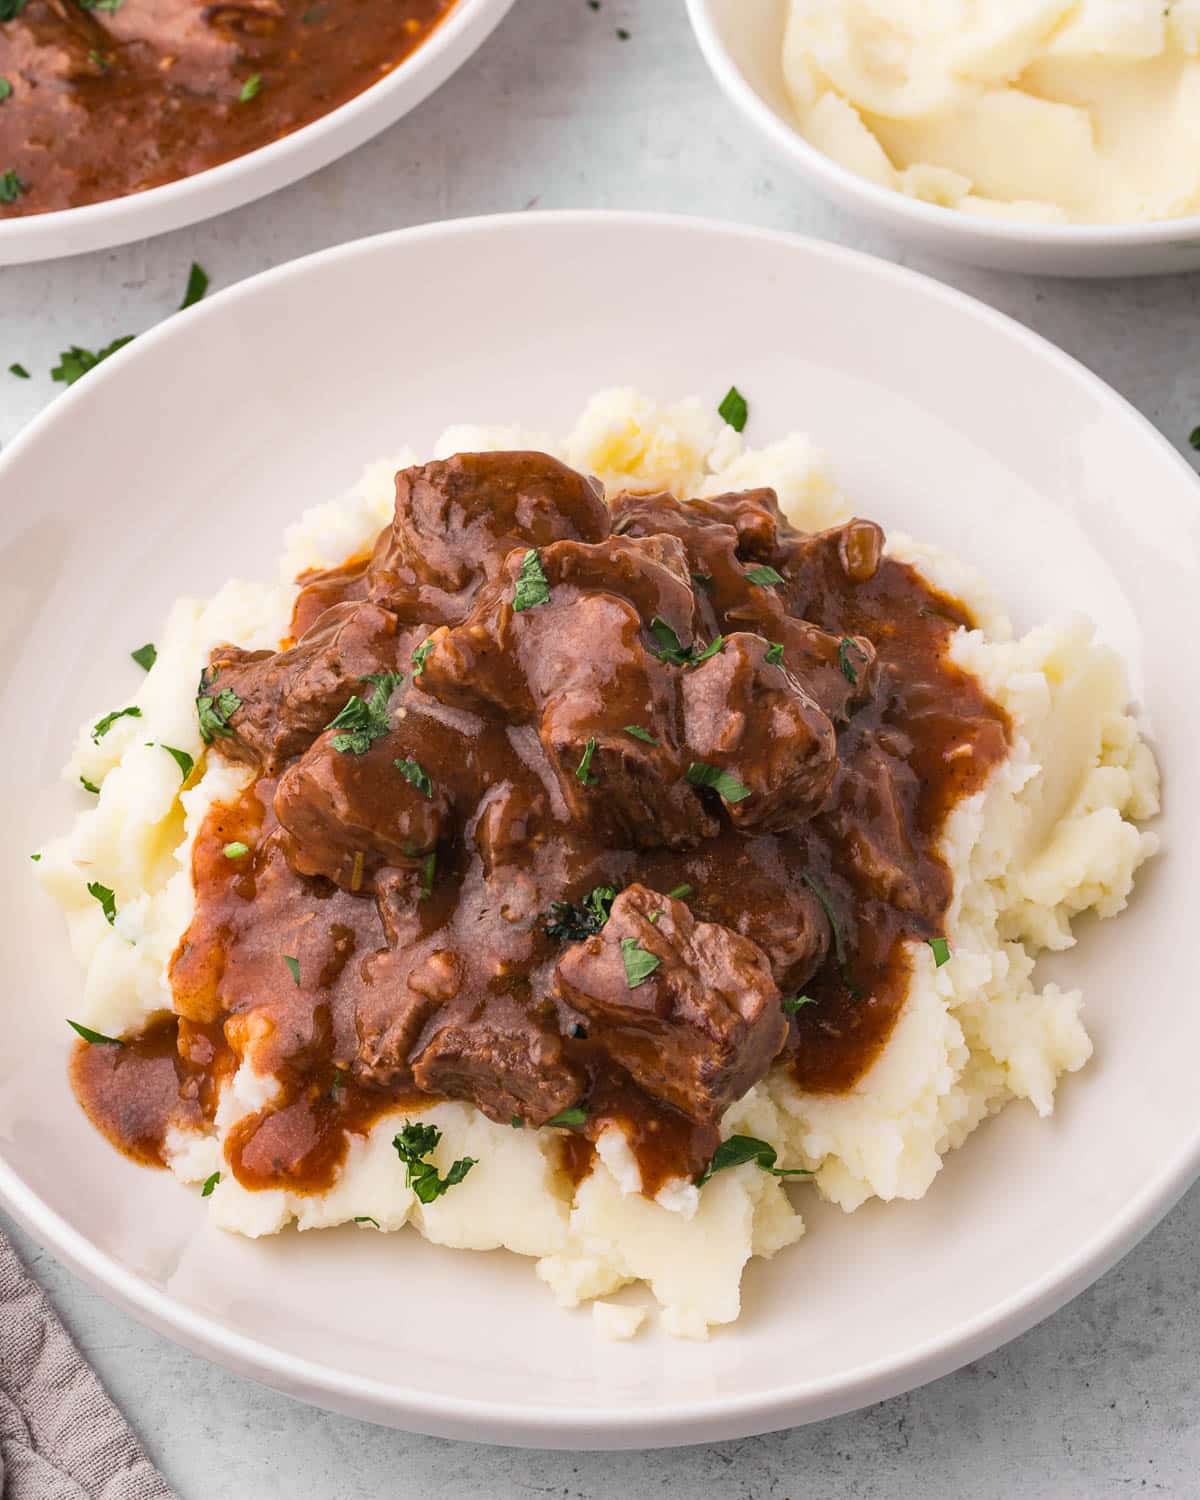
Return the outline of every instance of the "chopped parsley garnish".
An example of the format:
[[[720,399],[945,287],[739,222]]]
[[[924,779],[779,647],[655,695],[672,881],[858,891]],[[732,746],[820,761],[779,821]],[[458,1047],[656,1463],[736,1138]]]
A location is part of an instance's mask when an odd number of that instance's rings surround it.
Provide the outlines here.
[[[951,953],[947,939],[939,937],[929,940],[929,945],[932,951],[936,968],[939,968],[949,961]]]
[[[432,799],[433,791],[431,779],[421,765],[414,760],[397,759],[392,762],[403,776],[414,788],[428,799]]]
[[[192,262],[183,299],[178,310],[184,310],[199,302],[204,297],[209,285],[209,278],[204,270],[197,263]]]
[[[627,725],[623,727],[623,732],[642,742],[656,747],[660,747],[660,741],[643,728],[636,725]]]
[[[259,72],[251,75],[244,83],[239,93],[238,98],[240,103],[247,103],[256,97],[260,91],[262,84],[262,76]]]
[[[599,778],[590,772],[591,763],[597,747],[596,737],[592,736],[587,741],[578,766],[575,771],[576,779],[584,786],[595,785]]]
[[[803,1007],[817,1003],[814,998],[806,995],[785,997],[781,1002],[784,1013],[789,1016],[794,1016]]]
[[[41,860],[42,856],[41,852],[36,852],[29,856],[32,861],[37,862]]]
[[[784,657],[784,648],[782,643],[770,643],[765,654],[765,661],[767,664],[778,665],[783,663]]]
[[[533,549],[526,552],[519,571],[514,592],[513,609],[518,612],[547,603],[550,597],[550,588],[537,550]]]
[[[209,692],[213,682],[206,669],[201,672],[196,703],[201,739],[206,744],[210,744],[218,737],[231,737],[233,732],[229,725],[232,715],[243,705],[240,697],[230,688],[222,688],[214,695]]]
[[[684,900],[693,893],[694,887],[688,883],[684,883],[672,889],[668,894],[670,899]]]
[[[694,572],[690,575],[694,586],[705,588],[712,582],[713,574],[698,572]]]
[[[112,1037],[94,1030],[72,1020],[68,1019],[68,1025],[86,1042],[90,1045],[101,1045],[124,1046],[124,1042],[118,1038]]]
[[[152,643],[148,643],[130,653],[133,660],[147,672],[156,664],[157,656],[156,646]]]
[[[111,66],[110,60],[102,53],[97,50],[93,49],[88,52],[88,60],[103,71],[108,71]]]
[[[519,1116],[513,1115],[510,1120],[510,1126],[514,1129],[524,1129],[524,1122]]]
[[[219,1170],[213,1172],[205,1181],[201,1190],[201,1197],[206,1198],[210,1196],[221,1179],[221,1173]]]
[[[309,8],[301,14],[300,20],[302,24],[309,25],[313,24],[323,17],[327,9],[325,5],[318,5]]]
[[[116,13],[122,6],[125,0],[79,0],[81,8],[87,10],[97,10],[109,13]]]
[[[180,769],[182,782],[186,782],[194,767],[194,758],[187,752],[165,744],[158,741],[160,747],[166,751],[176,762]]]
[[[294,956],[284,955],[284,961],[287,966],[296,986],[300,987],[301,983],[300,964],[298,959]]]
[[[90,793],[98,795],[100,790],[99,786],[80,775],[79,780],[83,788]]]
[[[116,913],[115,895],[113,890],[98,882],[89,882],[86,887],[89,894],[100,904],[104,916],[110,927],[114,924]]]
[[[616,30],[616,35],[619,40],[626,41],[631,38],[631,34],[628,29],[619,26]]]
[[[856,686],[858,681],[858,666],[865,665],[867,658],[861,647],[850,637],[844,636],[839,640],[838,653],[838,667],[851,686]],[[858,665],[854,663],[856,657]]]
[[[381,1228],[380,1224],[374,1217],[365,1215],[354,1216],[353,1222],[369,1224],[377,1229]]]
[[[27,185],[20,179],[15,170],[10,168],[0,174],[0,203],[14,203],[18,197],[27,192]]]
[[[617,889],[608,885],[596,885],[578,906],[568,902],[552,902],[545,931],[552,940],[571,942],[582,941],[600,931],[608,920],[612,905],[618,893]]]
[[[109,713],[96,722],[91,731],[92,742],[98,744],[101,738],[106,735],[112,724],[123,717],[139,718],[143,715],[141,709],[136,706],[131,706]]]
[[[225,845],[223,851],[224,857],[228,859],[240,859],[249,853],[249,848],[244,842],[238,841],[232,841]]]
[[[748,402],[736,387],[732,385],[718,407],[718,415],[736,431],[741,433],[746,425],[749,413]]]
[[[802,878],[819,902],[830,925],[834,941],[836,961],[843,983],[853,999],[861,998],[860,992],[851,978],[849,973],[843,933],[829,893],[819,881],[808,873],[803,873]]]
[[[423,673],[426,660],[433,647],[432,639],[428,639],[412,651],[411,658],[414,679]]]
[[[11,95],[13,91],[12,85],[8,77],[0,76],[0,102],[7,100]]]
[[[74,345],[59,354],[59,364],[51,370],[51,380],[71,385],[106,359],[133,340],[133,335],[119,337],[98,351],[93,351]]]
[[[545,1121],[546,1126],[557,1126],[567,1128],[579,1127],[586,1123],[588,1116],[587,1108],[581,1104],[561,1111]]]
[[[763,1170],[780,1177],[793,1176],[812,1176],[811,1170],[803,1169],[783,1169],[776,1166],[777,1150],[768,1143],[750,1136],[733,1135],[721,1143],[713,1155],[707,1168],[697,1181],[697,1186],[703,1186],[716,1172],[750,1162],[755,1162]]]
[[[743,784],[734,776],[708,763],[694,761],[687,770],[685,779],[691,784],[698,787],[707,787],[714,790],[728,803],[738,803],[751,795],[750,789]]]
[[[25,7],[27,0],[0,0],[0,22],[8,21],[16,18]]]
[[[1200,425],[1192,430],[1189,438],[1189,442],[1191,447],[1196,450],[1200,450]]]
[[[435,849],[423,860],[422,871],[420,900],[428,899],[432,893],[436,870],[437,854]]]
[[[708,646],[701,648],[695,643],[690,647],[684,647],[673,627],[660,616],[655,616],[651,623],[650,632],[655,644],[652,650],[659,659],[678,666],[695,666],[715,655],[723,647],[723,636],[719,635]]]
[[[18,378],[27,379],[31,378],[29,372],[22,364],[15,362],[8,367],[10,373]]]
[[[778,571],[767,565],[757,565],[746,570],[745,577],[751,582],[760,586],[772,586],[783,583],[786,581]]]
[[[661,965],[661,960],[655,955],[642,948],[635,938],[625,938],[621,940],[621,954],[628,985],[631,989],[636,988],[648,979]]]
[[[382,673],[368,675],[360,680],[374,683],[374,690],[369,701],[356,696],[350,698],[343,708],[327,726],[327,730],[338,730],[331,742],[334,749],[342,753],[365,754],[375,740],[387,735],[392,725],[387,706],[395,689],[403,680],[403,674]]]
[[[441,1196],[451,1187],[461,1182],[476,1163],[475,1159],[468,1157],[455,1160],[444,1177],[440,1176],[434,1164],[424,1159],[435,1150],[443,1134],[437,1126],[423,1123],[409,1123],[394,1137],[393,1146],[406,1167],[406,1185],[411,1188],[422,1203],[429,1204]]]

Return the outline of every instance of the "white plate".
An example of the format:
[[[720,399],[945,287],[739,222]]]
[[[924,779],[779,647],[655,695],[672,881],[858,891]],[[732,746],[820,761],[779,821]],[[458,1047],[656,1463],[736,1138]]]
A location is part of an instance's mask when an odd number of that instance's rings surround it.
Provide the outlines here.
[[[416,107],[472,55],[508,11],[515,0],[461,0],[425,43],[389,74],[346,103],[304,127],[265,146],[210,169],[152,189],[92,205],[14,219],[0,219],[0,266],[45,260],[106,248],[170,231],[251,202],[321,168],[367,141]]]
[[[1152,427],[1094,377],[1018,325],[934,282],[827,245],[686,219],[532,214],[420,228],[331,250],[237,286],[142,337],[64,395],[0,457],[1,822],[0,897],[5,979],[0,1007],[0,1200],[39,1240],[113,1300],[187,1346],[291,1393],[356,1415],[445,1435],[538,1445],[621,1447],[709,1440],[808,1421],[875,1400],[946,1372],[1041,1319],[1114,1262],[1174,1201],[1200,1168],[1200,1009],[1195,1002],[1195,898],[1189,867],[1200,841],[1195,753],[1200,727],[1193,658],[1200,594],[1200,513],[1196,480]],[[66,1087],[67,1015],[80,988],[58,914],[33,883],[26,853],[66,823],[80,796],[53,780],[78,721],[99,704],[120,702],[139,679],[128,650],[153,637],[173,596],[209,592],[230,574],[272,576],[284,523],[354,479],[362,462],[405,443],[426,444],[452,419],[563,427],[594,388],[620,382],[717,401],[733,380],[750,398],[755,443],[800,425],[830,452],[859,510],[984,563],[1024,624],[1069,606],[1089,611],[1127,658],[1166,772],[1168,850],[1145,871],[1133,907],[1119,922],[1085,926],[1080,947],[1048,968],[1086,987],[1097,1058],[1064,1086],[1052,1122],[1015,1105],[955,1154],[923,1203],[871,1206],[852,1216],[814,1205],[802,1244],[747,1272],[743,1321],[701,1345],[649,1335],[622,1346],[597,1341],[588,1314],[559,1311],[527,1262],[344,1230],[249,1243],[206,1228],[198,1195],[122,1159],[84,1122]]]
[[[1200,215],[1146,223],[1102,225],[1045,225],[974,215],[925,203],[877,184],[843,167],[804,139],[798,130],[784,79],[782,63],[784,32],[791,0],[686,0],[689,16],[702,51],[719,84],[760,135],[766,147],[800,179],[859,218],[913,244],[924,253],[1005,270],[1079,277],[1171,274],[1200,268]]]

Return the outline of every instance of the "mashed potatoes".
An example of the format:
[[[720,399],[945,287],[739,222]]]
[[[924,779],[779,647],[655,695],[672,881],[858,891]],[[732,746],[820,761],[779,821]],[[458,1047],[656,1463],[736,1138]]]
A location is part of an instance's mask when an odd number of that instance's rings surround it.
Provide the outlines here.
[[[1112,223],[1158,220],[1200,213],[1200,0],[792,0],[784,54],[785,74],[805,138],[842,165],[884,186],[967,212],[1053,223]]]
[[[1064,619],[1018,639],[970,568],[894,533],[889,550],[971,605],[983,628],[954,637],[954,655],[1010,713],[1014,747],[982,791],[953,811],[942,848],[956,881],[947,927],[952,956],[939,969],[927,944],[914,947],[907,1003],[886,1050],[848,1095],[806,1097],[783,1070],[770,1074],[728,1111],[722,1129],[771,1141],[782,1165],[810,1168],[817,1193],[851,1211],[869,1198],[921,1198],[946,1154],[1008,1100],[1023,1099],[1048,1115],[1060,1075],[1081,1068],[1091,1054],[1078,992],[1035,984],[1036,953],[1072,945],[1071,920],[1086,909],[1113,916],[1126,904],[1136,869],[1156,845],[1136,824],[1158,811],[1156,766],[1128,712],[1122,667],[1081,619]],[[434,1242],[458,1249],[504,1248],[536,1259],[536,1272],[564,1306],[602,1298],[633,1282],[649,1287],[669,1333],[694,1338],[738,1317],[741,1270],[752,1256],[771,1256],[803,1235],[802,1194],[750,1163],[718,1174],[702,1189],[677,1181],[651,1201],[640,1195],[637,1163],[619,1130],[601,1136],[595,1169],[574,1189],[560,1168],[555,1132],[502,1128],[462,1103],[440,1103],[421,1112],[444,1133],[434,1156],[440,1171],[462,1155],[478,1164],[453,1191],[427,1205],[416,1200],[392,1144],[397,1115],[352,1142],[336,1184],[320,1196],[244,1189],[226,1170],[207,1202],[217,1225],[250,1236],[352,1223],[368,1234],[411,1226]],[[118,719],[97,745],[84,728],[65,776],[101,787],[68,836],[46,848],[36,872],[67,913],[71,942],[87,976],[77,1019],[111,1036],[134,1031],[170,1002],[166,964],[193,911],[190,846],[210,806],[234,798],[250,773],[203,754],[193,704],[197,674],[218,641],[273,648],[287,628],[297,571],[335,564],[367,543],[391,515],[393,470],[412,454],[370,467],[350,495],[311,510],[287,534],[279,584],[230,583],[209,603],[178,602],[160,639],[158,659],[134,698],[142,717]],[[818,530],[850,516],[822,456],[798,434],[756,451],[695,401],[665,407],[629,390],[597,395],[566,439],[499,429],[451,428],[435,453],[538,443],[613,487],[664,487],[689,495],[771,484],[795,525]],[[200,1183],[225,1167],[222,1143],[234,1122],[268,1102],[276,1085],[243,1065],[224,1092],[211,1133],[172,1135],[169,1164],[183,1182]],[[595,1329],[606,1338],[630,1338],[644,1321],[641,1307],[595,1301]],[[116,893],[117,917],[111,927],[86,886],[97,879]],[[163,743],[196,756],[197,770],[181,791],[178,766]]]

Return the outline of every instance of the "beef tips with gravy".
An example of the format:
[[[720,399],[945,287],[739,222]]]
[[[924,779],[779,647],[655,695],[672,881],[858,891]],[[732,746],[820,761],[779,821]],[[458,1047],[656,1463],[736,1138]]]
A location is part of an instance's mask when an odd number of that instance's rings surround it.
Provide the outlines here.
[[[564,1161],[614,1123],[630,1138],[646,1192],[704,1171],[726,1109],[777,1064],[812,1092],[850,1088],[886,1041],[906,991],[909,945],[941,938],[952,880],[936,849],[947,813],[1007,751],[1008,723],[946,649],[968,613],[885,553],[880,528],[860,519],[816,536],[797,533],[767,489],[684,502],[669,495],[618,495],[608,506],[597,483],[538,453],[464,454],[398,474],[395,518],[369,556],[301,581],[290,643],[278,653],[214,650],[197,704],[210,753],[252,765],[257,776],[237,805],[214,807],[195,845],[196,915],[172,962],[177,1054],[157,1028],[78,1077],[93,1117],[127,1149],[153,1156],[154,1126],[122,1096],[144,1078],[161,1121],[204,1117],[230,1067],[247,1055],[282,1083],[275,1100],[237,1126],[227,1154],[242,1184],[318,1191],[333,1181],[348,1137],[388,1110],[447,1098],[467,1101],[500,1124],[573,1128]]]

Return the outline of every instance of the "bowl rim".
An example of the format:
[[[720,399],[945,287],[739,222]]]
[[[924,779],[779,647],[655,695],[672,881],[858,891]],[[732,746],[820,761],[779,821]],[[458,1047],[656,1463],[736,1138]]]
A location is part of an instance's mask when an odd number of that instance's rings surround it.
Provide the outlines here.
[[[0,265],[31,263],[106,248],[179,229],[253,202],[318,170],[380,133],[421,102],[471,56],[516,0],[456,0],[452,8],[423,42],[394,68],[343,103],[293,131],[214,166],[151,188],[90,204],[0,221]],[[59,236],[80,241],[65,248],[38,249],[39,242],[54,242]]]
[[[1200,1119],[1154,1176],[1139,1184],[1105,1232],[1082,1244],[1022,1290],[899,1354],[872,1359],[831,1380],[813,1377],[755,1393],[649,1406],[571,1407],[445,1395],[343,1371],[247,1336],[173,1297],[95,1246],[38,1196],[5,1161],[0,1141],[0,1206],[87,1283],[146,1323],[197,1353],[299,1398],[385,1424],[472,1441],[484,1440],[517,1446],[619,1448],[679,1445],[756,1434],[830,1417],[888,1398],[950,1373],[995,1349],[1056,1311],[1110,1268],[1169,1211],[1200,1173]],[[1140,411],[1096,374],[1033,330],[979,300],[919,271],[828,241],[784,231],[684,215],[630,211],[564,210],[511,213],[429,223],[354,240],[306,255],[247,278],[158,325],[105,362],[104,368],[51,403],[0,454],[0,487],[14,461],[126,362],[187,335],[188,320],[211,318],[263,288],[301,277],[318,266],[379,254],[415,242],[530,229],[653,232],[766,243],[834,261],[951,307],[1028,350],[1096,397],[1200,490],[1200,481],[1181,453]]]
[[[1047,224],[970,214],[923,201],[879,185],[845,167],[815,147],[753,88],[732,56],[713,14],[711,0],[684,0],[695,36],[706,63],[729,98],[802,172],[817,179],[825,189],[857,201],[874,214],[903,220],[972,245],[1000,244],[1030,248],[1063,249],[1127,249],[1195,242],[1200,247],[1200,213],[1150,222],[1099,224]]]

